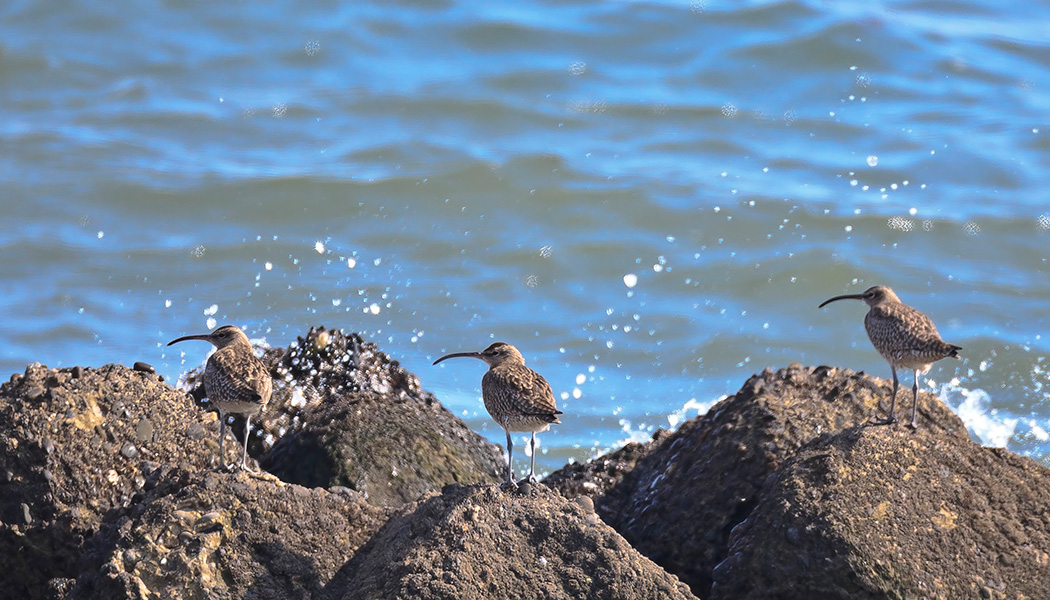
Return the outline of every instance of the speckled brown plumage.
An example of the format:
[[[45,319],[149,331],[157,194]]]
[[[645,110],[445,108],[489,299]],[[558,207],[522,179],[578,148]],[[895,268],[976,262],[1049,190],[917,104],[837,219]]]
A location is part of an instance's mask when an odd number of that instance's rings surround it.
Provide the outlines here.
[[[892,366],[915,369],[923,373],[927,371],[935,361],[954,355],[959,348],[943,341],[933,323],[926,315],[911,307],[902,303],[894,295],[894,301],[885,301],[871,307],[864,320],[865,328],[874,347]]]
[[[522,432],[531,433],[531,455],[529,480],[534,480],[535,450],[535,434],[549,429],[550,425],[560,423],[557,415],[562,414],[556,407],[555,399],[550,385],[543,377],[525,365],[524,358],[514,346],[497,341],[481,352],[456,353],[443,356],[434,362],[435,365],[448,358],[463,357],[477,358],[487,363],[490,367],[482,379],[482,392],[484,404],[489,414],[506,431],[508,462],[506,485],[513,485],[512,446],[511,432]]]
[[[912,421],[910,426],[917,427],[918,376],[928,371],[935,361],[948,357],[959,358],[957,351],[962,347],[944,342],[933,323],[925,314],[901,302],[893,290],[885,286],[873,286],[861,294],[842,295],[831,298],[821,303],[820,307],[841,299],[862,299],[870,308],[864,319],[865,329],[874,347],[891,366],[893,377],[893,394],[888,418],[883,423],[895,422],[894,408],[898,387],[897,368],[908,368],[914,370]]]
[[[168,345],[189,340],[203,340],[211,343],[218,348],[207,361],[204,376],[205,391],[209,399],[220,415],[220,443],[219,454],[221,463],[227,413],[245,415],[245,445],[241,468],[250,470],[247,464],[247,446],[251,417],[261,414],[265,409],[272,391],[272,381],[266,368],[256,356],[246,335],[237,326],[225,325],[208,334],[182,337],[172,341]]]

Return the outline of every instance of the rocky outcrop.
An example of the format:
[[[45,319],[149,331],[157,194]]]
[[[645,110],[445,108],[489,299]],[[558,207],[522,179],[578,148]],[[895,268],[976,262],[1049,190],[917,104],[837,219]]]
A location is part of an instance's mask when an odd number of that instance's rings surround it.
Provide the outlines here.
[[[715,598],[1039,598],[1050,578],[1050,471],[1030,460],[972,443],[959,419],[928,393],[920,398],[920,429],[868,425],[872,416],[883,416],[890,383],[846,370],[794,366],[753,376],[740,391],[682,427],[583,464],[568,465],[545,480],[552,486],[526,484],[512,493],[499,490],[503,455],[450,414],[401,367],[358,337],[316,329],[287,349],[266,352],[282,391],[253,449],[278,476],[215,470],[216,418],[164,383],[146,366],[54,369],[33,365],[0,388],[0,557],[0,597],[35,598],[534,598],[689,598],[695,596]],[[232,460],[240,449],[227,443]]]
[[[628,486],[621,484],[641,460],[650,454],[668,434],[667,430],[658,429],[649,443],[630,442],[623,447],[582,463],[570,463],[547,476],[542,482],[557,490],[563,495],[571,499],[583,496],[600,499],[608,521],[613,517],[606,507],[619,505],[620,497],[628,492]]]
[[[728,559],[715,569],[711,600],[780,598],[823,599],[957,598],[1032,599],[1047,597],[1050,580],[1050,471],[1031,460],[1000,449],[982,447],[936,428],[872,427],[856,427],[834,436],[825,436],[800,451],[768,481],[753,512],[732,532]]]
[[[290,590],[318,589],[387,516],[381,504],[406,502],[452,481],[498,481],[502,452],[466,427],[420,386],[418,378],[355,334],[315,329],[287,349],[266,351],[265,357],[279,382],[273,410],[250,446],[258,454],[290,432],[286,445],[267,463],[288,479],[321,480],[329,492],[310,492],[337,499],[304,504],[302,487],[283,484],[260,490],[256,478],[229,483],[229,474],[216,472],[217,417],[168,385],[149,366],[52,369],[34,364],[0,387],[0,468],[0,555],[9,557],[0,573],[1,593],[21,598],[66,597],[75,588],[77,597],[133,597],[138,594],[184,597],[194,593],[241,597],[286,597]],[[238,444],[227,444],[227,464],[239,455]],[[222,506],[245,506],[231,517]],[[285,551],[298,543],[300,559]],[[183,382],[193,391],[193,372]],[[289,522],[300,529],[284,531]]]
[[[372,506],[352,490],[309,489],[284,483],[271,476],[218,472],[192,473],[162,467],[151,474],[144,497],[134,507],[108,518],[106,527],[89,543],[90,554],[81,576],[67,598],[109,600],[164,598],[182,599],[231,598],[283,599],[313,597],[352,554],[374,534],[389,516],[386,511]]]
[[[573,598],[614,599],[642,598],[693,599],[686,586],[634,550],[591,511],[589,500],[571,501],[541,485],[524,485],[515,492],[503,492],[496,486],[448,486],[440,494],[420,501],[389,521],[372,540],[346,564],[319,597],[329,600],[391,598],[423,600]]]
[[[553,486],[571,480],[574,485],[565,489],[570,494],[592,480],[596,491],[606,488],[606,492],[593,495],[597,513],[641,552],[689,584],[696,595],[705,596],[712,585],[712,570],[728,556],[730,531],[749,516],[759,500],[759,493],[765,480],[805,444],[819,436],[868,422],[874,416],[884,416],[891,388],[887,382],[847,370],[825,367],[807,368],[795,365],[775,372],[769,369],[749,379],[738,393],[718,403],[705,415],[689,421],[673,434],[663,436],[631,452],[641,456],[632,470],[611,486],[602,486],[607,460],[592,460],[593,479],[578,467],[569,477],[558,471],[549,478]],[[919,426],[968,442],[964,425],[959,418],[927,392],[920,399]]]
[[[291,418],[295,425],[283,433],[262,461],[263,468],[284,480],[310,487],[344,486],[358,491],[378,505],[402,505],[450,483],[499,482],[505,460],[501,450],[473,431],[421,387],[417,378],[384,355],[374,344],[363,342],[357,335],[317,329],[289,349],[275,369],[287,373],[285,380],[310,391],[318,399]],[[276,414],[288,414],[287,409],[278,407]]]
[[[202,414],[184,394],[178,393],[153,373],[115,365],[93,368],[49,369],[36,363],[0,387],[0,441],[4,446],[0,461],[0,556],[7,557],[0,572],[0,588],[15,598],[40,598],[49,579],[75,577],[85,541],[96,533],[106,512],[130,505],[142,491],[148,472],[160,464],[178,464],[188,471],[207,467],[215,455],[215,418]]]
[[[379,349],[376,344],[365,340],[357,333],[345,333],[337,329],[329,330],[322,326],[312,328],[286,347],[256,347],[256,353],[269,370],[273,380],[273,392],[265,414],[252,422],[252,437],[249,441],[249,455],[263,458],[287,432],[296,430],[302,423],[305,415],[329,401],[348,396],[381,398],[389,402],[403,402],[414,399],[435,402],[434,397],[422,387],[419,378]],[[203,409],[212,410],[203,385],[204,364],[180,376],[178,387],[190,394]],[[236,436],[243,441],[243,418],[234,417],[232,426]]]

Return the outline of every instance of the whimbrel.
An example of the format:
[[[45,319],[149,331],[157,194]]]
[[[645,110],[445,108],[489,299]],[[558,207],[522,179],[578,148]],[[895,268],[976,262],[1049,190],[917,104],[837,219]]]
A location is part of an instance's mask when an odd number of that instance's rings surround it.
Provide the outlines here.
[[[917,377],[927,372],[935,361],[948,357],[959,358],[957,351],[963,348],[943,341],[932,321],[923,313],[901,302],[893,290],[885,286],[874,286],[859,294],[840,295],[829,299],[820,304],[820,308],[834,301],[845,299],[863,300],[870,308],[864,319],[865,328],[874,347],[890,364],[893,376],[893,395],[888,417],[879,424],[889,424],[896,421],[894,413],[898,385],[897,368],[908,368],[914,370],[912,421],[910,427],[917,428],[916,416],[918,389]]]
[[[505,430],[508,454],[507,477],[503,487],[514,487],[511,432],[531,432],[531,459],[528,480],[534,482],[536,433],[548,430],[551,424],[561,423],[557,416],[563,412],[557,410],[551,386],[543,377],[525,365],[525,361],[520,352],[512,345],[502,342],[495,342],[483,351],[448,354],[436,360],[435,365],[449,358],[464,357],[478,358],[488,364],[489,369],[482,378],[483,401],[488,413]]]
[[[186,336],[172,340],[167,346],[189,340],[205,340],[218,348],[208,359],[204,375],[204,382],[206,394],[219,413],[220,425],[219,461],[223,462],[223,447],[227,414],[240,414],[246,417],[244,449],[241,467],[252,472],[247,463],[247,448],[250,430],[250,420],[252,416],[261,414],[270,398],[272,390],[272,381],[266,368],[256,356],[248,339],[241,329],[232,325],[224,325],[207,334]]]

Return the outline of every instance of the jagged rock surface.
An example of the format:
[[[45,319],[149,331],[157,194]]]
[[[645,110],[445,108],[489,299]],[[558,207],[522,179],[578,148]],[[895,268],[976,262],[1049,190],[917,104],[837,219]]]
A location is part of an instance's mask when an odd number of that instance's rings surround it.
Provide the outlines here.
[[[347,337],[337,330],[325,331],[321,329],[312,331],[289,350],[280,364],[289,369],[287,381],[319,391],[321,400],[296,416],[294,427],[283,434],[263,460],[263,467],[284,480],[310,487],[344,486],[362,492],[376,505],[401,505],[450,483],[499,482],[505,461],[501,450],[470,429],[420,386],[418,378],[356,335]]]
[[[583,463],[571,463],[550,474],[542,482],[557,490],[566,497],[572,499],[582,496],[601,498],[607,504],[611,504],[612,496],[625,490],[625,486],[618,486],[644,457],[648,456],[664,436],[668,435],[667,430],[658,430],[649,443],[630,442],[623,447]]]
[[[360,599],[463,600],[497,598],[512,600],[555,598],[629,599],[640,598],[683,599],[694,598],[683,584],[630,547],[622,537],[599,520],[583,502],[570,501],[544,486],[527,484],[516,492],[503,492],[496,486],[448,486],[440,494],[422,500],[392,519],[340,571],[319,597],[329,600]]]
[[[0,556],[7,557],[0,572],[0,588],[15,598],[41,598],[49,579],[75,577],[84,542],[98,530],[105,512],[130,505],[145,484],[146,474],[154,465],[179,463],[189,470],[206,468],[216,454],[214,420],[203,416],[188,398],[160,381],[158,375],[118,365],[107,365],[97,369],[77,367],[53,370],[35,363],[0,387],[0,441],[4,446],[0,461]]]
[[[768,481],[757,506],[731,536],[729,558],[717,568],[710,599],[840,599],[955,598],[1033,599],[1047,597],[1050,580],[1050,470],[1002,449],[985,448],[934,428],[918,429],[864,426],[820,439],[803,449]]]
[[[706,415],[690,420],[672,434],[661,437],[634,451],[642,456],[633,469],[594,500],[598,514],[644,554],[686,582],[698,596],[706,596],[712,582],[712,571],[728,554],[730,531],[750,514],[759,499],[758,494],[766,478],[806,443],[824,434],[867,422],[874,416],[884,416],[891,388],[888,382],[840,368],[792,366],[775,372],[769,369],[749,379],[738,393],[716,404]],[[962,440],[968,440],[963,422],[932,395],[924,392],[920,398],[919,427],[945,432]],[[586,477],[579,469],[570,477],[577,489]],[[559,471],[549,478],[555,485],[567,480]],[[601,460],[592,461],[595,472],[605,472]]]
[[[84,600],[250,598],[273,600],[310,597],[318,593],[344,562],[378,530],[389,514],[372,506],[352,490],[331,491],[284,484],[272,476],[217,472],[193,474],[165,467],[152,474],[145,497],[135,506],[109,518],[106,527],[90,542],[92,552],[68,600]]]
[[[284,396],[264,437],[277,440],[266,466],[314,485],[350,484],[360,489],[306,489],[265,476],[214,472],[217,421],[144,367],[48,369],[35,364],[0,387],[0,557],[0,598],[350,598],[593,597],[597,598],[690,597],[683,584],[629,547],[628,542],[690,584],[698,596],[720,598],[1039,598],[1050,578],[1050,471],[1025,458],[972,444],[958,418],[927,393],[920,399],[920,428],[863,426],[888,405],[889,382],[829,367],[766,370],[697,420],[582,465],[569,465],[547,479],[573,501],[539,485],[511,495],[493,486],[451,486],[406,508],[388,523],[389,505],[402,505],[451,481],[500,481],[504,456],[449,413],[403,369],[361,338],[316,329],[288,349],[267,352],[275,374],[289,355]],[[236,444],[227,444],[227,462],[240,456]],[[364,365],[365,373],[346,373],[346,364]]]

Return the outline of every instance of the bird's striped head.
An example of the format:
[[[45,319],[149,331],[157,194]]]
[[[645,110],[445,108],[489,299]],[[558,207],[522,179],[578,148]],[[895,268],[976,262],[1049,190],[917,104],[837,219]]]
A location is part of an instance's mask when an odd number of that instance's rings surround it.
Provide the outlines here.
[[[446,355],[436,360],[433,364],[437,364],[449,358],[464,357],[476,358],[485,362],[491,367],[507,364],[525,364],[525,360],[521,354],[513,345],[502,342],[496,342],[479,352],[475,352],[455,353]]]
[[[181,337],[171,341],[167,345],[169,346],[179,342],[191,340],[201,340],[210,342],[219,349],[235,345],[244,345],[251,349],[250,341],[239,327],[232,325],[224,325],[207,334],[194,335]]]
[[[888,302],[900,303],[900,300],[891,288],[884,286],[874,286],[869,288],[860,294],[851,294],[836,296],[822,302],[819,306],[820,309],[832,302],[844,299],[855,299],[864,301],[868,306],[874,306]]]

